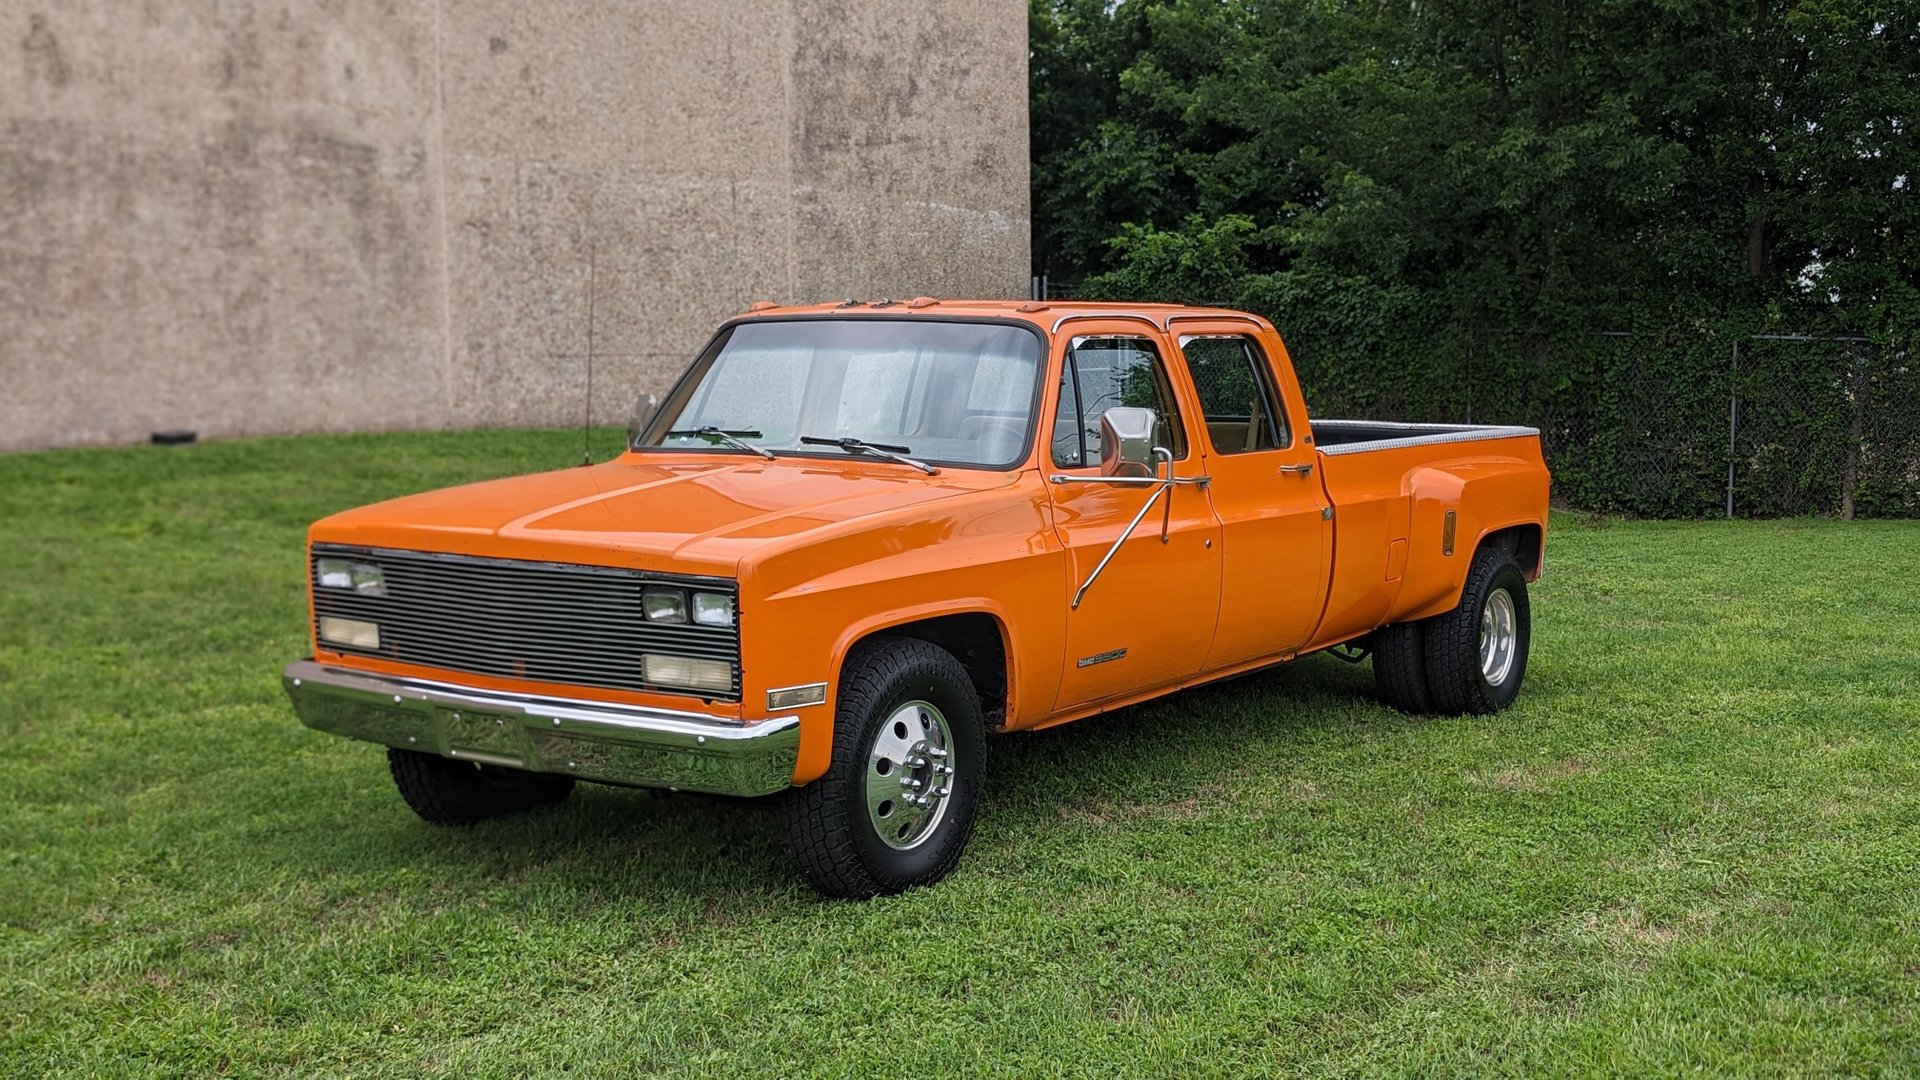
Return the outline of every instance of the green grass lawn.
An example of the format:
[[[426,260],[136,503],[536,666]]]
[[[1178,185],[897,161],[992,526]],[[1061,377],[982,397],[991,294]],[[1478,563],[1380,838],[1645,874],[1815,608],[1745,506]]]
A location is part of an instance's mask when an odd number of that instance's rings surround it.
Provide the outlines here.
[[[288,711],[277,672],[305,648],[302,533],[313,517],[384,496],[577,461],[577,431],[290,439],[0,458],[0,1075],[253,1074],[1040,1074],[1920,1073],[1920,523],[1622,523],[1558,516],[1550,538],[1527,690],[1500,717],[1415,721],[1376,704],[1367,668],[1321,657],[1056,731],[995,740],[980,826],[957,873],[932,890],[855,905],[818,900],[790,869],[770,807],[587,786],[555,811],[454,832],[422,825],[393,793],[382,751],[304,730]]]

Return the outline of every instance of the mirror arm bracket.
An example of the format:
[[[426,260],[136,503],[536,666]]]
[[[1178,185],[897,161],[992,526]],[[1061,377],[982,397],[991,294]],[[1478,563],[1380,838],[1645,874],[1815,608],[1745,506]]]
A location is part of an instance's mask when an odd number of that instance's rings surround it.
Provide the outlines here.
[[[1056,484],[1104,484],[1117,486],[1162,487],[1171,484],[1175,486],[1208,486],[1211,476],[1175,477],[1170,480],[1161,476],[1133,477],[1082,476],[1054,474],[1048,477],[1049,482]]]
[[[1158,501],[1164,496],[1162,543],[1169,543],[1170,537],[1171,493],[1177,485],[1205,486],[1211,479],[1207,476],[1181,478],[1173,476],[1173,458],[1171,452],[1162,447],[1154,447],[1154,452],[1165,468],[1165,475],[1152,477],[1080,477],[1053,475],[1048,479],[1055,484],[1079,482],[1116,484],[1126,486],[1154,486],[1150,496],[1112,544],[1084,583],[1080,585],[1071,601],[1070,609],[1077,610],[1084,596]]]
[[[1151,451],[1164,467],[1164,476],[1166,497],[1163,507],[1163,522],[1161,542],[1165,546],[1170,540],[1170,526],[1174,463],[1171,451],[1164,447],[1154,446]]]
[[[1084,596],[1092,586],[1157,501],[1171,489],[1163,484],[1156,488],[1101,559],[1088,578],[1077,590],[1071,602],[1071,609],[1077,610]]]

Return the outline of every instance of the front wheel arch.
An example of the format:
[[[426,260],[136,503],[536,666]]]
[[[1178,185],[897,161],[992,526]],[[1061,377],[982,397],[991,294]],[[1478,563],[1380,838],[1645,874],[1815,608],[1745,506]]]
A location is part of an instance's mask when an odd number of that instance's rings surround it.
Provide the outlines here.
[[[829,688],[827,707],[803,710],[800,746],[793,781],[796,786],[812,782],[827,772],[832,754],[832,713],[848,660],[860,648],[882,637],[904,637],[926,641],[954,654],[968,671],[990,730],[1003,730],[1014,717],[1015,691],[1023,674],[1018,664],[1014,636],[1003,611],[990,601],[977,598],[913,607],[864,620],[847,629],[834,646],[827,680]]]

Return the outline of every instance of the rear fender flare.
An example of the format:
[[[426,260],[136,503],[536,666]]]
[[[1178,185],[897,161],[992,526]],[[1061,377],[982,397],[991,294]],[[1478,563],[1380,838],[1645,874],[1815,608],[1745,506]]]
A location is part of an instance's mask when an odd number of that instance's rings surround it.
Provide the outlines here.
[[[1408,475],[1412,510],[1408,576],[1401,598],[1402,612],[1395,621],[1412,621],[1452,610],[1457,605],[1475,554],[1490,536],[1515,527],[1530,526],[1539,530],[1544,544],[1545,520],[1537,509],[1545,503],[1544,480],[1536,464],[1515,461],[1510,468],[1489,462],[1464,473],[1444,468],[1417,468]],[[1452,554],[1447,554],[1444,542],[1446,513],[1454,513]],[[1431,572],[1417,572],[1420,567],[1432,567]]]

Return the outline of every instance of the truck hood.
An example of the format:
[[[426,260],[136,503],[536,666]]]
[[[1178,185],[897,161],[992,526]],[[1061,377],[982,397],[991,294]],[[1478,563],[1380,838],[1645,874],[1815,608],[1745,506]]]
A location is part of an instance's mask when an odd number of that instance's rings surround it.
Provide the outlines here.
[[[975,491],[1015,484],[1016,473],[947,469],[932,478],[894,463],[786,458],[770,462],[701,455],[664,463],[657,457],[626,456],[606,464],[477,483],[399,498],[335,514],[313,525],[309,538],[315,542],[711,574],[736,574],[740,560],[757,549],[865,518]]]

